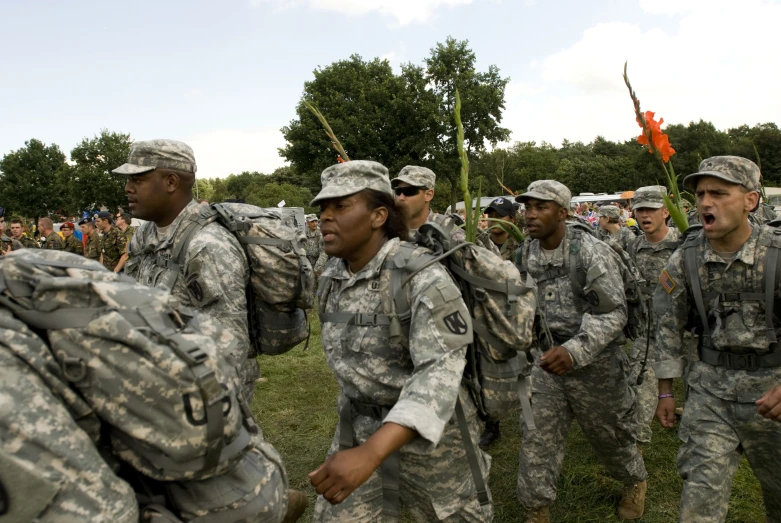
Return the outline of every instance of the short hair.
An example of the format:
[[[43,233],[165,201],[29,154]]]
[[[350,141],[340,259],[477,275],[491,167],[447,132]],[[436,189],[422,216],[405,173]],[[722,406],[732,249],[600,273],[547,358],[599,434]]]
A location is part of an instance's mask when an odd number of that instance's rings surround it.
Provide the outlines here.
[[[619,223],[619,218],[611,217],[609,217],[609,223],[614,224]]]
[[[18,224],[23,226],[24,228],[24,224],[21,218],[19,217],[13,217],[10,221],[9,223],[12,224]]]
[[[118,214],[118,217],[121,217],[123,221],[129,225],[131,224],[132,220],[132,215],[129,213],[125,212]]]
[[[48,228],[53,228],[53,221],[48,217],[40,217],[38,223],[44,227],[45,228],[50,229]]]

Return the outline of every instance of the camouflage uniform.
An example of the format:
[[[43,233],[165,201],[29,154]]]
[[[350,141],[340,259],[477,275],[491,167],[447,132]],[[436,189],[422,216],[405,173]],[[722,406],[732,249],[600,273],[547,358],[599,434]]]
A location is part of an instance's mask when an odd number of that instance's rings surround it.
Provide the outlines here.
[[[679,472],[684,481],[679,522],[718,522],[726,519],[732,480],[740,462],[742,449],[762,487],[768,521],[781,522],[781,423],[759,416],[755,402],[772,387],[781,383],[781,366],[762,367],[756,370],[740,370],[741,357],[735,357],[736,366],[732,367],[715,362],[696,361],[689,364],[687,384],[688,394],[679,433],[682,443],[677,458]],[[686,351],[683,334],[696,310],[690,279],[685,275],[684,254],[690,241],[695,253],[696,267],[706,311],[712,327],[711,353],[728,352],[735,354],[767,354],[769,349],[763,304],[757,301],[726,301],[738,293],[764,293],[765,260],[774,234],[772,228],[753,225],[751,236],[728,263],[714,251],[709,242],[701,233],[689,240],[669,258],[654,295],[654,308],[658,318],[657,348],[659,359],[654,368],[658,380],[683,376]],[[750,160],[728,156],[705,159],[701,164],[699,172],[683,180],[690,191],[698,176],[717,176],[755,191],[759,181],[759,169]],[[778,336],[779,328],[776,311],[773,326]],[[776,280],[775,288],[781,291],[781,281]],[[711,298],[705,293],[717,293]]]
[[[306,242],[305,249],[309,260],[316,274],[320,274],[324,268],[328,258],[324,251],[324,247],[322,235],[319,229],[311,230],[307,227],[306,232]]]
[[[83,246],[81,242],[73,235],[72,235],[64,239],[64,251],[76,254],[83,255]]]
[[[470,434],[484,478],[488,477],[491,458],[477,448],[478,430],[475,405],[461,382],[465,361],[466,346],[472,339],[471,320],[458,290],[445,269],[437,264],[425,268],[413,277],[408,287],[411,307],[409,335],[392,335],[388,325],[363,326],[328,319],[328,313],[391,313],[390,270],[382,270],[402,243],[396,238],[385,244],[369,263],[354,275],[342,259],[330,259],[322,276],[325,287],[320,296],[323,314],[322,339],[327,361],[340,385],[338,408],[351,413],[354,444],[362,444],[385,423],[392,422],[417,431],[417,436],[400,450],[400,502],[417,521],[492,521],[492,506],[480,507],[454,412],[456,397],[460,398],[468,421]],[[370,478],[339,505],[330,505],[322,496],[318,497],[313,521],[382,522],[382,479],[376,470]],[[330,168],[323,173],[323,190],[314,200],[350,195],[368,187],[391,192],[385,168],[373,162],[354,161],[336,166],[338,183],[327,177]],[[357,406],[367,403],[382,407],[387,414],[382,419],[360,413]],[[466,329],[454,331],[444,318],[459,315]],[[329,456],[340,450],[341,422],[329,451]],[[428,251],[419,247],[413,257]]]
[[[512,235],[508,235],[507,239],[501,246],[494,244],[503,260],[513,260],[513,253],[518,249],[519,245],[516,241]]]
[[[124,234],[126,239],[126,243],[130,241],[132,237],[135,233],[137,227],[133,226],[129,226],[125,229]]]
[[[99,423],[83,400],[71,398],[67,408],[62,396],[53,393],[48,381],[60,381],[53,375],[40,369],[54,369],[59,372],[59,367],[44,343],[23,324],[12,317],[9,311],[0,307],[0,485],[6,493],[9,511],[0,517],[4,521],[35,521],[46,522],[77,521],[130,523],[138,521],[139,515],[135,496],[129,485],[115,475],[98,452],[93,442],[99,438]],[[63,394],[76,396],[60,382]]]
[[[62,238],[58,233],[53,232],[46,236],[41,248],[46,249],[59,250],[63,250],[64,246],[64,242]]]
[[[100,250],[103,260],[103,265],[112,272],[125,252],[127,240],[125,234],[115,226],[113,224],[108,231],[104,232],[100,240]]]
[[[10,245],[11,251],[15,251],[24,248],[21,242],[18,241],[12,237],[6,236],[5,234],[0,237],[0,255],[4,254]]]
[[[655,360],[653,349],[656,327],[656,320],[651,303],[651,299],[658,282],[658,277],[670,256],[679,244],[680,233],[677,228],[671,227],[662,241],[651,244],[644,235],[637,238],[629,247],[628,252],[640,274],[640,291],[647,304],[651,319],[650,337],[640,337],[634,340],[629,358],[632,369],[630,381],[635,387],[637,402],[637,438],[639,443],[647,444],[651,442],[652,431],[650,425],[656,411],[658,391],[658,383],[653,371],[652,365]],[[665,205],[657,186],[639,188],[635,193],[633,209],[644,208],[661,208]],[[636,385],[646,353],[648,347],[648,359],[642,384]]]
[[[125,267],[126,273],[145,285],[167,288],[183,305],[195,308],[217,320],[237,338],[238,342],[233,348],[228,358],[239,372],[245,397],[249,403],[254,394],[255,380],[260,376],[257,359],[247,357],[250,353],[247,312],[246,287],[249,280],[248,262],[239,241],[226,229],[217,223],[210,223],[198,231],[190,241],[183,266],[174,271],[164,266],[171,261],[174,243],[185,231],[188,223],[198,215],[200,205],[192,199],[172,223],[162,233],[154,222],[149,221],[138,227],[129,244],[130,256]],[[195,172],[194,156],[191,148],[182,142],[170,140],[137,141],[131,149],[129,161],[113,172],[126,175],[152,170],[157,165]]]
[[[84,256],[89,259],[100,260],[100,238],[98,234],[97,230],[93,230],[92,234],[87,235],[87,239],[84,248]]]
[[[581,234],[579,259],[587,273],[584,291],[587,296],[594,292],[595,309],[585,313],[577,307],[568,272],[547,278],[545,273],[563,267],[565,258],[569,256],[574,230],[568,226],[566,236],[547,262],[538,240],[525,241],[520,271],[532,275],[538,286],[538,301],[541,314],[545,316],[553,338],[551,345],[560,345],[566,348],[573,362],[573,371],[561,376],[548,373],[539,366],[539,353],[532,371],[532,408],[537,430],[529,430],[524,423],[519,463],[518,496],[520,503],[529,510],[551,505],[556,497],[556,486],[564,458],[566,437],[572,421],[577,420],[599,459],[614,478],[628,486],[645,481],[647,473],[636,445],[634,433],[636,414],[634,395],[628,381],[629,366],[624,348],[623,328],[627,320],[627,310],[618,257],[607,245],[586,233]],[[534,182],[522,197],[555,201],[567,209],[569,204],[568,190],[559,183],[545,180]]]
[[[21,243],[23,248],[40,248],[38,242],[24,234],[17,240]]]
[[[615,233],[599,228],[599,237],[604,241],[611,239],[615,241],[620,245],[622,249],[626,251],[628,247],[636,238],[633,232],[627,227],[623,226],[619,226],[619,228]],[[620,211],[616,206],[606,205],[599,208],[599,217],[620,218]]]

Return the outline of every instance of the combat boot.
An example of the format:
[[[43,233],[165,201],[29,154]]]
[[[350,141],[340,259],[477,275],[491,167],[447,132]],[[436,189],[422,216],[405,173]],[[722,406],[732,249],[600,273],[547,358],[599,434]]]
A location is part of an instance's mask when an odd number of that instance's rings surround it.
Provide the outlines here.
[[[544,506],[539,508],[528,511],[527,518],[524,523],[551,523],[550,514],[550,510],[548,506]]]
[[[479,440],[479,446],[482,450],[486,450],[495,442],[500,438],[500,426],[498,421],[491,421],[489,420],[485,422],[485,429]]]
[[[643,481],[636,484],[625,487],[618,507],[617,514],[620,519],[627,520],[638,519],[643,515],[647,488],[647,482]]]
[[[303,492],[290,489],[288,492],[288,505],[286,513],[282,523],[295,523],[301,517],[308,507],[308,498]]]

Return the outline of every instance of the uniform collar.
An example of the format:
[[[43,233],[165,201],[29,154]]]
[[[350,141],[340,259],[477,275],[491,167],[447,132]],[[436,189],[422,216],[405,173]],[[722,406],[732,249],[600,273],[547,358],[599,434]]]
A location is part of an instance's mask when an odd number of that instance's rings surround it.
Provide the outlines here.
[[[322,276],[340,280],[348,280],[359,281],[365,279],[372,279],[378,276],[381,271],[390,252],[395,251],[400,242],[397,237],[386,242],[372,259],[361,270],[354,274],[349,271],[346,260],[338,259],[338,263],[330,265],[325,269]]]
[[[752,225],[752,234],[740,248],[736,253],[729,265],[738,260],[749,266],[753,266],[755,259],[755,254],[759,233],[760,227]],[[705,263],[726,263],[713,249],[706,237],[704,244]]]
[[[172,244],[177,232],[182,226],[187,219],[199,213],[201,206],[195,200],[191,200],[182,210],[180,213],[167,228],[166,235],[157,243],[157,249],[164,248]],[[158,226],[154,223],[152,223],[152,235],[153,241],[157,238]]]

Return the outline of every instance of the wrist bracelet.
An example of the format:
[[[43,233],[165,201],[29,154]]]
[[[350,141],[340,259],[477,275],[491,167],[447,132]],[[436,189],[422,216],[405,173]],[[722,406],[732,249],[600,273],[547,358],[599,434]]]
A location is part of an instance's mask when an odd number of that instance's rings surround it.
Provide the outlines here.
[[[664,394],[660,394],[658,395],[658,399],[673,398],[674,398],[674,394],[670,393],[666,393]]]

